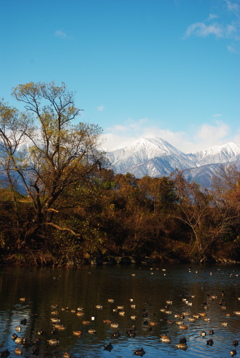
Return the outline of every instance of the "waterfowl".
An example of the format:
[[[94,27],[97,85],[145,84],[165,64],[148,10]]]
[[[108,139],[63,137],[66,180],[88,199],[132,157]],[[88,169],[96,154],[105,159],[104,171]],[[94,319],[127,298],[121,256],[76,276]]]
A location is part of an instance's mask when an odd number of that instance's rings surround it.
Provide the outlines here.
[[[132,338],[134,338],[136,335],[136,328],[137,327],[133,326],[131,328],[127,330],[127,335]]]
[[[214,330],[210,330],[209,333],[211,335],[215,334],[214,333]]]
[[[51,313],[49,314],[54,315],[58,315],[59,313],[56,309],[55,311],[51,311]]]
[[[108,320],[103,320],[103,323],[111,325],[109,324],[111,324],[111,320],[110,320],[106,319]]]
[[[88,321],[84,321],[86,320],[82,321],[82,324],[84,325],[88,325],[92,322]]]
[[[82,335],[82,331],[80,330],[76,331],[73,331],[73,335],[80,337]]]
[[[206,332],[204,331],[202,331],[200,335],[203,337],[207,336],[206,335]]]
[[[196,322],[196,318],[192,317],[188,317],[187,320],[190,322],[195,323]]]
[[[146,353],[145,352],[143,348],[142,348],[135,350],[133,354],[135,355],[142,356]]]
[[[71,357],[70,353],[66,352],[63,353],[63,358],[70,358]]]
[[[26,298],[24,297],[22,297],[18,299],[22,302],[25,302],[26,300]]]
[[[121,335],[119,331],[116,331],[112,333],[112,337],[115,338],[119,338]]]
[[[114,303],[114,299],[111,299],[111,298],[107,300],[109,303]]]
[[[92,334],[96,334],[96,330],[92,329],[90,329],[89,328],[88,333]]]
[[[75,314],[79,317],[80,317],[84,316],[84,312],[80,311],[79,311]]]
[[[20,324],[25,325],[27,324],[27,319],[25,318],[21,320],[20,323]]]
[[[226,322],[221,322],[221,325],[225,327],[229,326],[228,325],[228,323]]]
[[[19,333],[20,333],[22,329],[21,326],[20,327],[19,325],[15,327],[15,330]]]
[[[183,325],[183,320],[178,320],[180,321],[176,321],[176,324],[180,326],[181,325]]]
[[[50,319],[52,323],[60,323],[60,318],[52,317]]]
[[[23,340],[23,338],[21,337],[17,337],[16,336],[15,341],[17,344],[22,344]]]
[[[233,346],[238,346],[238,344],[239,344],[237,340],[234,340],[233,342]]]
[[[185,337],[181,338],[180,337],[179,343],[176,344],[176,347],[180,349],[186,350],[187,348],[187,341]]]
[[[96,305],[95,307],[98,309],[103,309],[103,306],[101,305]]]
[[[231,356],[235,356],[237,354],[236,350],[230,350],[230,354]]]
[[[117,323],[110,323],[110,326],[113,328],[118,328],[119,324]]]
[[[110,343],[108,344],[104,347],[104,350],[106,350],[110,352],[111,352],[111,351],[113,348],[112,344]]]
[[[3,358],[7,358],[10,354],[9,350],[7,349],[1,352],[0,353],[0,357]]]
[[[182,330],[187,330],[188,329],[188,325],[179,325],[179,328]]]
[[[16,353],[14,354],[20,355],[24,352],[18,347],[17,347],[14,352]]]
[[[131,315],[130,318],[132,320],[136,320],[137,316],[135,315]]]
[[[47,343],[51,346],[55,346],[59,344],[59,340],[57,339],[52,338],[52,339],[47,340]]]
[[[170,343],[171,342],[171,338],[168,336],[164,334],[165,335],[161,335],[160,337],[160,341],[164,342],[165,343]]]
[[[11,338],[14,340],[18,337],[16,333],[12,334]]]
[[[212,346],[214,342],[212,341],[214,340],[211,339],[207,340],[207,345],[208,345]]]
[[[55,324],[54,327],[56,329],[59,331],[62,331],[66,329],[66,327],[62,324]]]
[[[125,311],[119,311],[119,315],[121,316],[125,316]]]

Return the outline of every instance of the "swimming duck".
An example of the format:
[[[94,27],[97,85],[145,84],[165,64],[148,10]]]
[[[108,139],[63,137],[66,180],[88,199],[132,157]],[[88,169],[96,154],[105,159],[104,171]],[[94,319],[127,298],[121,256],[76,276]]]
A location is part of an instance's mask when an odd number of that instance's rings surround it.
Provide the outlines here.
[[[206,332],[204,331],[202,331],[200,335],[203,337],[207,336],[206,335]]]
[[[238,346],[238,344],[239,344],[237,340],[234,340],[233,342],[233,346]]]
[[[119,331],[115,331],[114,333],[113,331],[112,337],[117,338],[119,338],[121,335]]]
[[[76,331],[73,331],[73,335],[80,337],[82,335],[82,331],[80,330]]]
[[[104,350],[106,350],[110,352],[111,352],[111,351],[113,348],[112,344],[110,343],[108,344],[104,347]]]
[[[160,340],[165,343],[170,343],[171,342],[171,338],[168,336],[164,334],[165,335],[161,335],[160,338]]]
[[[179,328],[183,330],[187,330],[188,328],[188,326],[186,325],[179,325]]]
[[[92,334],[96,334],[96,330],[92,329],[90,329],[89,328],[88,333]]]
[[[207,340],[207,345],[208,345],[212,346],[214,342],[212,341],[214,340],[211,339]]]
[[[136,350],[135,350],[133,354],[135,355],[142,356],[146,353],[143,348],[141,348]]]
[[[187,348],[187,344],[185,343],[177,343],[176,346],[179,350],[180,349],[186,350]]]
[[[230,350],[230,354],[231,356],[235,356],[237,354],[236,350]]]
[[[16,353],[14,354],[20,355],[24,352],[18,347],[17,347],[14,352]]]
[[[213,335],[214,334],[214,330],[210,330],[209,333],[209,335]]]
[[[59,344],[59,340],[57,339],[51,339],[47,340],[47,343],[51,346],[55,346]]]
[[[7,349],[5,350],[0,353],[0,357],[3,358],[7,358],[10,354],[9,350]]]
[[[71,357],[70,353],[66,352],[63,353],[63,358],[70,358]]]
[[[131,328],[127,330],[127,335],[130,337],[134,338],[136,335],[136,328],[137,327],[133,326]]]

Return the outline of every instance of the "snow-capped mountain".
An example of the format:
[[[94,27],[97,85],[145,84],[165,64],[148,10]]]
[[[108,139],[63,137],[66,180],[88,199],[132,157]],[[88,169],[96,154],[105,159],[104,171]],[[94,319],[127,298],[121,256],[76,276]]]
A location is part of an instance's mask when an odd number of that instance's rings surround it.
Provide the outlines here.
[[[232,163],[239,164],[240,158],[240,147],[233,143],[228,143],[222,146],[215,146],[197,153],[185,154],[163,139],[158,137],[154,138],[142,138],[131,145],[127,147],[107,153],[107,156],[111,164],[111,168],[117,173],[121,173],[125,174],[128,172],[135,175],[135,177],[140,178],[146,175],[153,177],[169,176],[176,169],[185,171],[188,178],[195,181],[205,187],[210,187],[211,178],[217,173],[221,164]]]

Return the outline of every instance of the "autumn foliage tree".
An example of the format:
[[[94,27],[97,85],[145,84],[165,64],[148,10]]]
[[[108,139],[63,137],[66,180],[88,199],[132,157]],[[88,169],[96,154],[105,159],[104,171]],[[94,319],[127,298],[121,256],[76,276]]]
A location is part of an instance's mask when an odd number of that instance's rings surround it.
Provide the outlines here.
[[[3,103],[0,104],[0,133],[1,149],[5,161],[2,167],[6,174],[12,190],[16,186],[16,182],[22,186],[32,205],[32,211],[30,219],[25,225],[24,236],[21,241],[23,246],[32,238],[38,237],[41,241],[49,238],[50,228],[57,230],[69,232],[73,235],[77,234],[72,227],[62,227],[58,222],[58,214],[61,209],[61,197],[66,190],[70,190],[71,186],[88,178],[94,170],[100,166],[103,158],[102,153],[98,151],[98,141],[101,130],[98,126],[84,123],[77,120],[81,110],[74,105],[73,94],[67,90],[65,83],[58,86],[53,82],[48,84],[44,83],[34,83],[30,82],[16,87],[13,91],[13,96],[26,107],[24,113]]]

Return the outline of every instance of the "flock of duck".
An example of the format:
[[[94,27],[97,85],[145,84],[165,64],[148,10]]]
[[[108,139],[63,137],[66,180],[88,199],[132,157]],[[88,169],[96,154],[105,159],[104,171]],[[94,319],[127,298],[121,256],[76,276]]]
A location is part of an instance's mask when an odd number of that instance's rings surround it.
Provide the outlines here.
[[[129,318],[135,323],[140,314],[141,327],[137,329],[137,325],[133,324],[130,328],[124,330],[124,332],[120,330],[118,320],[104,319],[102,323],[110,328],[111,332],[111,342],[103,346],[102,349],[109,352],[113,351],[114,345],[113,341],[124,335],[129,338],[135,338],[139,333],[139,329],[147,331],[152,331],[154,327],[165,323],[164,327],[168,327],[168,325],[174,325],[178,327],[181,333],[191,328],[191,324],[211,321],[207,312],[211,306],[211,302],[216,301],[223,313],[227,308],[224,291],[222,291],[220,298],[215,295],[208,295],[206,299],[202,304],[203,310],[194,314],[188,309],[179,313],[174,313],[174,303],[170,300],[166,300],[164,307],[160,308],[161,315],[161,319],[156,319],[157,315],[151,312],[151,303],[145,302],[144,306],[140,309],[136,310],[137,306],[133,298],[129,299],[130,309],[137,314],[131,314]],[[61,307],[57,304],[53,304],[49,309],[49,323],[50,331],[39,330],[35,339],[31,341],[21,335],[28,323],[28,319],[24,318],[20,320],[11,337],[15,345],[14,350],[15,355],[25,355],[25,357],[42,355],[42,346],[56,347],[61,345],[59,337],[61,331],[65,331],[66,327],[62,322],[61,318],[61,312],[71,312],[81,319],[80,330],[72,330],[72,335],[80,339],[84,339],[85,334],[93,335],[97,336],[97,331],[90,325],[95,321],[96,317],[92,316],[87,320],[85,317],[85,311],[83,307],[72,308],[66,307]],[[205,344],[213,347],[215,331],[212,329],[199,331],[199,337],[205,338]],[[114,307],[114,299],[110,298],[106,302],[112,305],[112,312],[117,315],[124,317],[126,313],[124,305]],[[178,341],[173,343],[177,349],[188,350],[188,338],[184,334]],[[239,341],[234,337],[230,345],[228,354],[233,357],[237,354],[237,348]],[[159,341],[165,344],[172,344],[172,339],[169,333],[170,329],[166,329],[167,333],[159,335]],[[226,313],[226,321],[221,322],[221,327],[228,327],[227,317],[240,316],[240,310]],[[192,307],[196,296],[192,295],[187,298],[181,297],[182,302],[188,307]],[[144,348],[138,347],[132,351],[132,355],[142,356],[147,353]],[[10,356],[13,351],[5,349],[0,352],[0,358],[6,358]],[[71,358],[71,354],[66,351],[61,353],[63,358]],[[103,306],[99,304],[95,306],[96,310],[102,310]],[[19,300],[24,303],[27,300],[22,296]],[[240,297],[235,298],[240,302]]]

